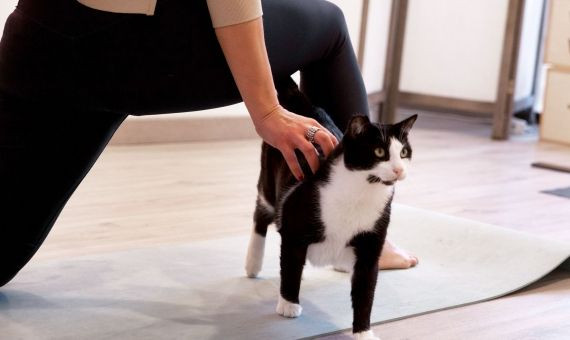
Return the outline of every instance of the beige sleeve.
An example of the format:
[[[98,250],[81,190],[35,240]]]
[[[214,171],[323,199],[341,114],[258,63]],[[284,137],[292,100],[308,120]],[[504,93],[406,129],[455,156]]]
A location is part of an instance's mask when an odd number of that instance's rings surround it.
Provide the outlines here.
[[[214,28],[232,25],[252,20],[262,16],[262,11],[261,0],[207,0],[207,3]]]

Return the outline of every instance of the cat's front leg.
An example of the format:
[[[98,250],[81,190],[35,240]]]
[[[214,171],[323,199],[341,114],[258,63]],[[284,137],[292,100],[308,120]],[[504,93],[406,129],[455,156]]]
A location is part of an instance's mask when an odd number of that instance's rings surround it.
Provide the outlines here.
[[[287,317],[296,317],[301,316],[302,308],[299,302],[299,295],[302,273],[306,258],[307,250],[307,246],[296,243],[292,243],[282,240],[280,261],[281,273],[280,295],[276,309],[277,314]]]
[[[367,242],[363,242],[359,247],[355,247],[355,252],[356,260],[354,266],[352,278],[352,287],[351,292],[353,311],[353,333],[355,339],[375,340],[380,338],[377,338],[370,329],[370,320],[378,274],[378,260],[377,249],[365,247]]]

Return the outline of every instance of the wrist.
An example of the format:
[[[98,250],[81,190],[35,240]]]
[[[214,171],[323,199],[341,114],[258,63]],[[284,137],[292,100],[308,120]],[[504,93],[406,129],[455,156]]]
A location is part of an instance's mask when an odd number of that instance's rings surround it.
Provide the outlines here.
[[[277,98],[277,92],[273,88],[273,91],[264,89],[262,90],[257,89],[253,91],[249,91],[246,93],[241,93],[243,100],[250,115],[253,119],[257,121],[261,121],[271,112],[275,110],[280,106],[279,102]]]
[[[278,103],[275,105],[264,114],[260,116],[260,122],[262,123],[279,112],[282,108],[282,106]]]
[[[255,126],[257,126],[262,124],[279,113],[280,111],[285,109],[278,103],[276,103],[271,106],[267,106],[267,108],[263,109],[252,110],[248,110]]]

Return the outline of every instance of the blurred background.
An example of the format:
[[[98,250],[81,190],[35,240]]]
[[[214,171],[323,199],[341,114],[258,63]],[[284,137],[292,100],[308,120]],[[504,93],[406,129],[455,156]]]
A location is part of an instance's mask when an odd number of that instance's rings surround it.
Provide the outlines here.
[[[371,107],[377,120],[393,121],[398,108],[411,108],[422,111],[445,112],[478,119],[490,125],[489,135],[496,139],[506,139],[511,134],[540,133],[533,126],[541,120],[540,136],[544,140],[570,144],[570,112],[561,95],[570,85],[570,58],[568,36],[570,29],[570,5],[568,0],[421,0],[331,0],[343,10],[369,95]],[[187,141],[224,137],[247,138],[255,135],[248,121],[246,108],[242,104],[188,115],[178,114],[155,117],[129,117],[125,125],[115,137],[113,143],[125,143]],[[231,129],[220,129],[220,135],[197,133],[194,124],[219,126],[219,121],[230,122]],[[3,23],[16,4],[17,0],[4,0],[0,6],[0,23]],[[167,136],[161,132],[165,130],[171,131]]]

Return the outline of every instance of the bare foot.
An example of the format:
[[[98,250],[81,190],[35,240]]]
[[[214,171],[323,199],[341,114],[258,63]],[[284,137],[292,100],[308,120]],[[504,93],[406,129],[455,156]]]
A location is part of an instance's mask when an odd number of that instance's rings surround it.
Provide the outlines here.
[[[381,254],[379,261],[379,269],[406,269],[414,266],[418,264],[419,262],[418,258],[414,255],[410,254],[406,251],[396,246],[386,239]]]

